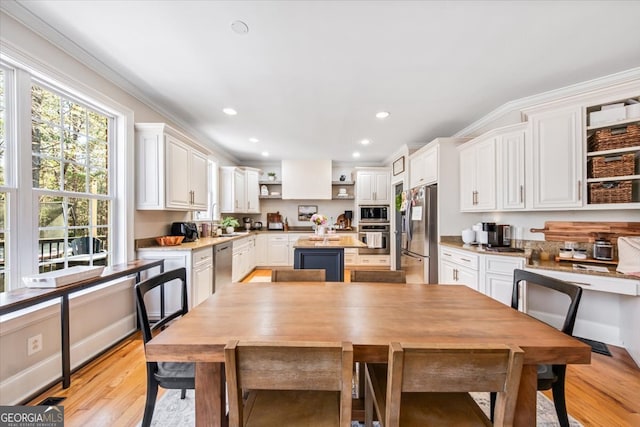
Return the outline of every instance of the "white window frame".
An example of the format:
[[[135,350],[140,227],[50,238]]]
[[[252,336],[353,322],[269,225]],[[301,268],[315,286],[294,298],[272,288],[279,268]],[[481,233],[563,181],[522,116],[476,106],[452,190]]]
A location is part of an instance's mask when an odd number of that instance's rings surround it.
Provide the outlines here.
[[[11,253],[20,255],[11,258],[9,267],[11,274],[8,282],[7,290],[23,287],[21,277],[38,273],[38,196],[32,187],[31,174],[31,85],[34,80],[104,112],[114,118],[114,134],[115,142],[110,160],[113,164],[108,173],[115,199],[112,206],[111,217],[111,265],[120,264],[135,258],[133,235],[134,159],[134,122],[133,111],[92,88],[82,84],[72,77],[60,72],[55,68],[36,60],[9,46],[3,45],[3,49],[0,53],[0,64],[14,70],[16,93],[13,122],[15,123],[15,162],[16,190],[20,195],[12,205],[13,213],[11,220],[12,245],[10,249]]]

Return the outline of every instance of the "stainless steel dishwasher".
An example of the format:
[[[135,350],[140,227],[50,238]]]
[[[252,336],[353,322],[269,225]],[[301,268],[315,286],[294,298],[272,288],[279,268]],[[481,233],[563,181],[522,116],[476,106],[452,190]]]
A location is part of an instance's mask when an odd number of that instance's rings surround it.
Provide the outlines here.
[[[231,283],[232,281],[232,246],[231,242],[214,245],[214,276],[212,293],[213,292],[214,294],[216,289],[221,289],[221,287]]]

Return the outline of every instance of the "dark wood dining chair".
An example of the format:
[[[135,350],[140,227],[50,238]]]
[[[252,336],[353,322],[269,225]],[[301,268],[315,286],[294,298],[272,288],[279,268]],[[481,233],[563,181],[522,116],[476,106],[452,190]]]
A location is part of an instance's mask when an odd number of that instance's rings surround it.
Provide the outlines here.
[[[352,406],[352,380],[353,348],[351,343],[289,342],[272,343],[242,342],[233,340],[225,348],[225,364],[229,401],[229,426],[234,427],[255,425],[263,427],[302,426],[317,426],[350,427]],[[245,404],[243,398],[243,390],[250,390]]]
[[[547,276],[523,270],[515,269],[514,276],[511,307],[517,310],[519,306],[520,294],[520,284],[525,281],[527,288],[541,287],[554,292],[566,295],[568,299],[568,305],[561,331],[568,335],[572,335],[582,292],[582,288],[574,284]],[[538,365],[537,390],[552,390],[554,404],[558,419],[561,427],[570,427],[566,408],[565,387],[566,365]],[[490,400],[491,413],[493,414],[495,402],[495,395],[491,393]]]
[[[135,292],[138,317],[143,339],[145,345],[153,338],[153,334],[169,326],[172,322],[188,313],[186,278],[186,268],[180,268],[159,274],[135,285]],[[142,426],[146,427],[150,426],[152,419],[159,386],[166,389],[182,389],[181,398],[184,399],[186,395],[186,389],[195,389],[195,363],[175,362],[147,362],[147,387],[146,400]],[[147,292],[178,279],[181,293],[181,305],[177,311],[166,313],[161,317],[160,313],[149,314],[144,299]],[[151,316],[154,320],[153,324],[150,320]],[[169,286],[175,286],[175,282]]]
[[[392,270],[351,270],[350,275],[350,282],[374,282],[397,283],[406,283],[406,274],[404,270],[390,271]]]
[[[421,345],[396,343],[390,343],[388,364],[366,364],[365,410],[365,427],[372,427],[374,409],[382,427],[482,425],[492,425],[489,419],[468,392],[497,392],[496,417],[495,426],[512,426],[523,362],[524,353],[519,347],[498,344],[494,345],[471,344],[467,345],[443,344]]]
[[[272,269],[271,282],[307,282],[311,281],[318,282],[322,282],[326,281],[326,271],[322,269]]]

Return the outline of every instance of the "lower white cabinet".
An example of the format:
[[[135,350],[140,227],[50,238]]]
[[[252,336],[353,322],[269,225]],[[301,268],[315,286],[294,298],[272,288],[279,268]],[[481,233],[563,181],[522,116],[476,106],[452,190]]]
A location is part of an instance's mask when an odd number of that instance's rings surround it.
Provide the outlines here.
[[[212,246],[192,251],[192,260],[193,264],[192,273],[193,287],[192,285],[193,292],[192,294],[193,306],[197,305],[208,298],[213,292],[213,253]]]
[[[187,296],[189,308],[196,306],[212,293],[213,287],[213,254],[212,247],[195,250],[162,250],[156,249],[140,250],[137,254],[138,258],[153,260],[164,259],[164,272],[183,267],[186,268],[187,284]],[[167,312],[179,310],[181,306],[180,290],[176,282],[165,286],[164,296],[165,300],[165,308]],[[145,298],[150,314],[160,314],[160,292],[159,288],[150,292]]]
[[[256,266],[268,266],[268,234],[257,234],[256,237],[256,245],[255,249],[256,253]]]
[[[267,244],[267,265],[272,266],[285,266],[289,265],[289,239],[288,235],[284,233],[273,235],[268,235]]]
[[[232,264],[232,281],[237,282],[241,280],[254,269],[256,262],[256,236],[252,235],[251,236],[233,241]]]
[[[481,289],[482,292],[496,300],[510,306],[513,292],[513,270],[524,268],[525,258],[506,256],[485,255],[482,257],[484,261],[484,285]],[[523,298],[522,293],[519,297]]]
[[[479,281],[479,256],[465,251],[460,251],[447,247],[442,246],[440,249],[440,261],[439,282],[443,284],[463,284],[475,290],[480,290]]]

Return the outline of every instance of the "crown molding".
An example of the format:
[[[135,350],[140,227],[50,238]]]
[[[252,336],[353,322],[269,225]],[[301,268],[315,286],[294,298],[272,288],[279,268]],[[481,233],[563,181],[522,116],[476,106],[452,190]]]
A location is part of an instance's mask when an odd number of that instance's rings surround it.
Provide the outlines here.
[[[453,135],[453,137],[464,137],[472,135],[477,131],[487,126],[491,123],[509,113],[516,111],[521,112],[528,109],[550,103],[565,100],[583,95],[592,95],[589,93],[604,90],[608,90],[613,86],[617,86],[627,84],[640,80],[640,67],[637,67],[617,73],[560,88],[534,95],[507,102],[476,121],[467,126]]]
[[[203,141],[203,147],[212,151],[211,155],[225,157],[229,161],[238,163],[238,159],[218,143],[192,126],[181,118],[176,112],[159,104],[144,93],[134,84],[108,65],[101,61],[86,50],[35,15],[23,5],[13,0],[1,0],[0,5],[0,10],[33,32],[97,74],[121,89],[129,95],[137,99],[149,108],[165,118],[170,118],[172,122],[196,138]]]

